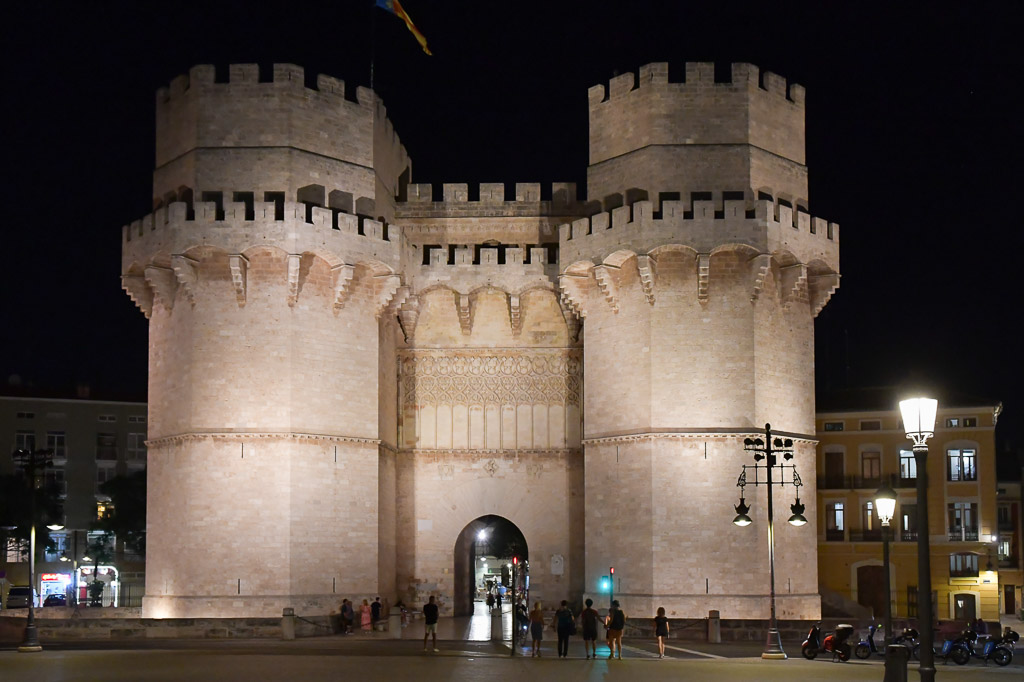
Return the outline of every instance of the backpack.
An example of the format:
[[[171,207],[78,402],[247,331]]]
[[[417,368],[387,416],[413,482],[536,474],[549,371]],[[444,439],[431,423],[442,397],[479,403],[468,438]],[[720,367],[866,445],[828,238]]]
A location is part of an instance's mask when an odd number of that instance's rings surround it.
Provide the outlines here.
[[[615,609],[609,627],[610,629],[619,630],[624,630],[625,618],[624,612],[620,609]]]

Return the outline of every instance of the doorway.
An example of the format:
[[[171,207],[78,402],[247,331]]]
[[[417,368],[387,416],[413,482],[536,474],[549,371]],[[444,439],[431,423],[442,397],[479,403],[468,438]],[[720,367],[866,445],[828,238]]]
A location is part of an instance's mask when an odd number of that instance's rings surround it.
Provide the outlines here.
[[[1015,594],[1016,586],[1008,584],[1004,586],[1004,613],[1012,615],[1016,615],[1016,603]]]
[[[453,615],[458,616],[474,615],[474,601],[485,601],[488,591],[496,596],[501,593],[509,604],[513,603],[511,592],[513,558],[517,558],[520,565],[525,565],[528,558],[528,547],[524,535],[515,524],[503,517],[495,515],[486,515],[478,518],[466,525],[456,540],[454,551],[454,592]],[[517,591],[527,585],[521,571],[517,584]]]
[[[876,618],[882,617],[885,612],[885,571],[884,566],[868,565],[857,567],[857,600],[859,604],[872,608]]]
[[[975,619],[977,616],[976,598],[974,594],[968,593],[958,593],[953,595],[954,619],[960,621],[969,621]]]

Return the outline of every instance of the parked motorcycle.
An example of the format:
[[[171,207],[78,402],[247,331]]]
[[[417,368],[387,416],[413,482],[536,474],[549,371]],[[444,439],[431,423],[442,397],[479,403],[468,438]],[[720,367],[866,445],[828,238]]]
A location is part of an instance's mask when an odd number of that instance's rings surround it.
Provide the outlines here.
[[[854,626],[847,624],[841,624],[837,626],[835,632],[821,639],[821,623],[817,622],[810,630],[806,639],[803,643],[801,650],[802,655],[809,660],[813,660],[818,654],[827,653],[833,653],[833,661],[837,658],[843,662],[849,661],[851,654],[851,646],[846,641],[854,631]]]
[[[878,628],[877,624],[872,623],[869,627],[867,637],[859,642],[854,648],[854,655],[861,660],[869,658],[873,654],[884,655],[885,651],[879,651],[874,641],[874,636]]]
[[[964,665],[973,658],[983,660],[987,663],[990,659],[1000,666],[1006,666],[1012,661],[1014,646],[1020,635],[1008,629],[996,637],[983,643],[979,651],[976,647],[978,636],[975,630],[968,628],[960,633],[955,639],[944,642],[942,647],[938,654],[947,661],[951,659],[958,665]]]
[[[905,627],[902,632],[894,637],[891,643],[905,646],[911,650],[911,655],[914,660],[919,660],[920,646],[920,636],[917,629],[910,627]]]

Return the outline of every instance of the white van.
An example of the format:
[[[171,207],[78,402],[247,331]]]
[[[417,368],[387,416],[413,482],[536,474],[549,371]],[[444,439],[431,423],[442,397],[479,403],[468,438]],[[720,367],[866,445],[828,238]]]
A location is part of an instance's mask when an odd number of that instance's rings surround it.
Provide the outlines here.
[[[38,605],[38,594],[28,586],[12,586],[9,591],[7,596],[6,605],[6,609],[29,608],[30,593],[34,598],[33,605]]]

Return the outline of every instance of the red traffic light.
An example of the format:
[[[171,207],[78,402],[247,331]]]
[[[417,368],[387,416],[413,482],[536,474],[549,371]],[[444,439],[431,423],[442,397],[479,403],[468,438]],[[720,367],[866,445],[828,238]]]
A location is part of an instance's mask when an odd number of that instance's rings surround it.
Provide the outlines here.
[[[610,574],[613,575],[614,575],[615,571],[614,567],[610,567]]]
[[[514,565],[518,565],[518,558],[519,557],[515,556],[513,558],[513,563]]]

